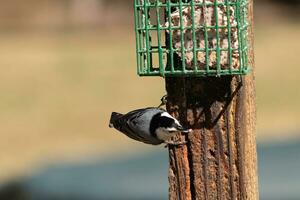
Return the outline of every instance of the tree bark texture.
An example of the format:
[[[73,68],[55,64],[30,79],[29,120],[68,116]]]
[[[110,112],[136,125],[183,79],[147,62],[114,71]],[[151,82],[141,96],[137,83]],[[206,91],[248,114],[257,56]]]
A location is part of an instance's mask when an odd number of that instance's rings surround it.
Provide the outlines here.
[[[254,200],[258,199],[257,162],[255,131],[256,112],[255,107],[255,97],[254,72],[245,76],[235,76],[213,77],[202,78],[198,77],[182,77],[166,78],[166,88],[168,96],[167,110],[174,116],[178,118],[184,126],[194,129],[191,133],[179,136],[178,140],[188,142],[184,145],[178,146],[169,146],[169,157],[170,161],[169,174],[169,200],[212,200],[245,199]],[[249,63],[254,71],[253,37],[253,2],[250,0],[249,9],[249,22],[252,23],[249,29]]]

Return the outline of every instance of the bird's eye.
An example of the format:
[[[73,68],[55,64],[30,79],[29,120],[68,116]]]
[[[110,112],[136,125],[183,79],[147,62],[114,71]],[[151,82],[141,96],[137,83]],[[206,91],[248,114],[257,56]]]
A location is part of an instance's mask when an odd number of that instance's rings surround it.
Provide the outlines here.
[[[175,133],[179,131],[175,128],[173,127],[172,127],[171,128],[167,128],[167,131],[170,133]]]

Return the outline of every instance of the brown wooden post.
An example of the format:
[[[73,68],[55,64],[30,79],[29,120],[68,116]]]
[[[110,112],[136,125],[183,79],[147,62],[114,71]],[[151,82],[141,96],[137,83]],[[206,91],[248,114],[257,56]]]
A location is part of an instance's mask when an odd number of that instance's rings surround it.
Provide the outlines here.
[[[257,163],[255,129],[256,114],[255,105],[254,71],[252,73],[246,76],[232,76],[205,78],[166,78],[166,88],[168,96],[167,110],[174,116],[180,119],[181,123],[188,127],[192,128],[193,132],[187,135],[181,135],[180,140],[188,141],[186,145],[169,147],[170,166],[169,169],[169,200],[214,200],[241,199],[258,200]],[[253,2],[250,0],[249,9],[249,21],[251,24],[249,31],[249,63],[254,68],[253,40]]]

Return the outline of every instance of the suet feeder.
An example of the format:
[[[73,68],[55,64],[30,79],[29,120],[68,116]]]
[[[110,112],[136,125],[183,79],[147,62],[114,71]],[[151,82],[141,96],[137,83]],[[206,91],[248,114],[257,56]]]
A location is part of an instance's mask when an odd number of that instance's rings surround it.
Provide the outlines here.
[[[139,76],[211,76],[234,75],[242,75],[246,74],[251,70],[248,61],[248,43],[247,39],[248,15],[248,0],[135,0],[134,3],[136,42],[137,68]]]

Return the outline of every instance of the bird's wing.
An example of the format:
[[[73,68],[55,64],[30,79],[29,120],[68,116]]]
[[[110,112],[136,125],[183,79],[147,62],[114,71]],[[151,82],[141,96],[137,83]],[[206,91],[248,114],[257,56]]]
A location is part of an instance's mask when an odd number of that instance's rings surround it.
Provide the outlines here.
[[[117,120],[115,122],[115,128],[117,129],[131,138],[138,141],[144,141],[144,138],[138,134],[137,127],[136,129],[136,124],[138,120],[138,118],[148,111],[148,109],[139,109],[130,112],[124,115]]]
[[[129,137],[135,140],[144,142],[145,143],[158,143],[155,138],[151,139],[154,141],[149,141],[149,140],[151,136],[149,135],[142,135],[144,134],[138,131],[140,131],[137,125],[144,123],[148,123],[144,121],[143,120],[142,114],[143,115],[148,112],[152,109],[154,113],[155,112],[157,112],[164,111],[156,108],[145,108],[147,109],[140,109],[132,111],[126,114],[119,119],[119,124],[122,125],[118,127],[121,129],[118,129]]]
[[[140,137],[137,133],[136,135],[135,132],[132,128],[132,127],[128,121],[125,116],[124,116],[120,118],[116,121],[115,122],[115,126],[114,126],[115,128],[123,133],[132,139],[137,140],[139,141],[143,139],[144,138]]]
[[[150,111],[148,110],[152,110],[156,112],[164,111],[163,109],[159,108],[150,107],[148,108],[140,109],[132,111],[124,115],[127,118],[132,121],[139,118],[141,116],[148,112]]]

